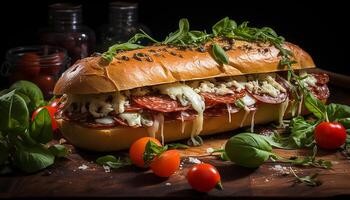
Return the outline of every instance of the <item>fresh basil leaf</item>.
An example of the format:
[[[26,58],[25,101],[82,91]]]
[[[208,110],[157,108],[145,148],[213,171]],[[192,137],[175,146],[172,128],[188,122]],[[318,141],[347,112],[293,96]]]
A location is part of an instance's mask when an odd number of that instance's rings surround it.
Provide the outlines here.
[[[306,121],[305,121],[303,117],[299,116],[294,118],[293,118],[290,123],[291,134],[289,136],[291,140],[295,145],[296,147],[300,148],[309,147],[313,144],[314,140],[314,130],[318,122],[310,123]]]
[[[304,99],[305,107],[319,119],[321,120],[325,120],[326,116],[325,114],[326,112],[326,107],[324,103],[323,103],[318,99],[311,93],[309,93],[311,92],[307,93]]]
[[[175,32],[170,34],[163,42],[163,44],[171,44],[175,42],[178,43],[184,37],[188,34],[190,28],[189,23],[187,19],[183,18],[184,19],[180,19],[179,24],[179,29]]]
[[[328,105],[326,110],[329,121],[334,122],[332,121],[337,121],[342,124],[343,124],[344,127],[348,129],[350,128],[350,106],[332,103]]]
[[[107,155],[105,156],[99,157],[96,161],[97,164],[104,166],[109,166],[111,168],[115,169],[127,166],[132,165],[131,160],[129,158],[121,159],[120,157],[116,158],[115,156],[111,155]]]
[[[12,91],[7,93],[0,96],[0,112],[2,116],[0,122],[0,131],[3,131],[4,133],[11,132],[20,133],[25,131],[29,125],[29,114],[28,109],[25,102],[22,97],[18,96],[20,95],[15,94],[15,90]]]
[[[212,53],[216,61],[221,64],[229,64],[229,59],[226,53],[223,49],[222,47],[217,44],[214,43],[212,46]]]
[[[55,156],[58,157],[65,157],[70,154],[70,151],[63,145],[59,144],[56,144],[51,146],[47,149]]]
[[[267,136],[263,136],[265,139],[271,146],[282,149],[295,149],[297,148],[294,142],[291,142],[291,139],[288,134],[288,136],[281,136],[280,134],[276,133],[272,133],[272,134]]]
[[[317,179],[318,174],[316,173],[306,176],[303,176],[301,177],[296,174],[292,168],[290,168],[292,173],[298,182],[300,182],[313,187],[318,186],[322,184],[322,182]]]
[[[145,32],[143,30],[139,30],[142,32],[140,33],[138,33],[133,36],[133,37],[128,40],[128,43],[136,44],[136,43],[140,42],[140,40],[145,38],[155,43],[159,43],[159,42],[150,36]]]
[[[29,147],[23,145],[19,145],[14,155],[14,164],[23,171],[29,173],[31,173],[36,172],[45,168],[53,164],[55,158],[53,154],[47,149],[44,146],[40,145],[33,146]]]
[[[36,141],[40,143],[46,144],[47,142],[51,141],[53,137],[52,131],[51,118],[48,109],[44,108],[42,108],[38,113],[34,119],[31,125],[30,130],[30,136]]]
[[[146,145],[145,150],[143,154],[143,159],[146,165],[147,165],[156,157],[160,155],[168,149],[168,146],[160,146],[154,142],[150,140],[149,140]]]
[[[242,166],[250,168],[256,168],[263,164],[267,160],[273,155],[271,145],[260,135],[252,133],[241,133],[230,138],[227,142],[225,146],[225,151],[227,155],[230,159],[232,161],[236,164]]]
[[[10,90],[14,90],[15,89],[17,94],[21,96],[26,102],[28,107],[29,113],[32,113],[37,107],[41,106],[44,101],[43,93],[37,85],[31,82],[23,80],[15,82],[12,86],[11,84]]]

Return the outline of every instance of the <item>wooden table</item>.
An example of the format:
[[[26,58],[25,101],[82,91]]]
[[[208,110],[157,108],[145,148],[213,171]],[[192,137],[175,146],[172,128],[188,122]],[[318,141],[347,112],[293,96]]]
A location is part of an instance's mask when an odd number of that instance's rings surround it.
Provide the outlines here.
[[[294,176],[283,173],[289,171],[289,165],[278,163],[269,162],[257,169],[246,169],[210,156],[205,156],[207,147],[219,148],[233,133],[225,133],[214,137],[206,138],[204,146],[187,150],[183,153],[182,169],[168,179],[158,178],[149,171],[143,171],[134,167],[127,167],[107,173],[104,169],[93,162],[100,154],[73,149],[73,153],[66,159],[57,160],[55,165],[39,173],[29,175],[18,174],[0,177],[0,197],[6,198],[21,197],[54,197],[58,198],[75,197],[146,197],[162,197],[166,198],[173,197],[194,198],[239,197],[244,198],[257,197],[269,199],[273,197],[282,198],[297,198],[303,197],[322,198],[329,198],[338,197],[343,195],[350,196],[350,162],[339,152],[319,152],[318,158],[322,158],[333,161],[333,168],[329,170],[322,169],[292,167],[298,175],[308,175],[314,172],[318,172],[322,185],[318,187],[311,187],[295,182]],[[202,161],[214,164],[218,169],[222,176],[224,191],[214,190],[205,195],[191,190],[185,178],[188,167],[192,165],[187,156],[196,157]],[[337,84],[331,87],[331,101],[350,105],[350,90]],[[283,156],[296,155],[305,155],[307,151],[301,150],[296,151],[274,150]],[[88,168],[84,170],[78,168],[85,164]],[[350,86],[348,82],[345,87]]]

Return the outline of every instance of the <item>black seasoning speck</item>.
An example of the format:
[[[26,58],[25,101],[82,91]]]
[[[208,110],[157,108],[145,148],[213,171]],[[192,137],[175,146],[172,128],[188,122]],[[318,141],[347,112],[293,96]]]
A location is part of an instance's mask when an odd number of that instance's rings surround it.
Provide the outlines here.
[[[124,50],[117,50],[116,53],[126,52]]]
[[[235,40],[232,38],[230,39],[228,39],[228,41],[230,45],[234,45],[235,44]]]
[[[175,53],[177,52],[172,51],[169,53],[174,56],[178,55]]]
[[[180,46],[176,49],[180,50],[184,51],[185,50],[189,48],[186,46]]]
[[[232,47],[230,46],[225,46],[224,45],[223,50],[228,51],[232,49]]]
[[[156,53],[156,50],[152,49],[149,49],[151,50],[147,50],[152,53]]]
[[[269,52],[269,50],[270,49],[266,48],[264,50],[265,53]]]
[[[149,56],[147,56],[146,59],[146,61],[151,62],[153,62],[153,59]]]
[[[161,51],[168,52],[168,49],[166,48],[162,48]]]
[[[127,61],[129,61],[129,57],[127,56],[122,56],[121,59]]]
[[[134,59],[140,61],[142,61],[141,57],[140,57],[135,53],[133,56]]]
[[[183,55],[179,54],[178,56],[181,58],[184,58]]]
[[[197,48],[197,51],[202,52],[202,53],[206,51],[205,47],[201,46]]]

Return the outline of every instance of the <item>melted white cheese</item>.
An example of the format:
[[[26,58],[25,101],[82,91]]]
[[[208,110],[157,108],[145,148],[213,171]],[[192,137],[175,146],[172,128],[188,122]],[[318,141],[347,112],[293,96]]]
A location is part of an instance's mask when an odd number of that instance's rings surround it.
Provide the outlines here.
[[[245,96],[240,99],[246,106],[250,106],[255,104],[256,102],[256,100],[252,97],[250,95],[246,94]]]
[[[192,139],[195,136],[199,135],[199,134],[203,128],[203,113],[205,108],[205,104],[204,101],[200,95],[195,92],[192,88],[184,84],[178,83],[175,83],[171,84],[167,84],[154,87],[160,91],[160,93],[168,95],[170,98],[179,100],[181,103],[189,101],[191,103],[192,107],[198,114],[193,123],[191,135]]]
[[[95,119],[95,122],[102,124],[112,124],[116,121],[112,120],[114,119],[110,117],[106,117],[102,118],[99,118]]]
[[[255,117],[255,115],[257,110],[255,110],[252,112],[251,125],[251,130],[250,128],[251,133],[254,133]]]
[[[138,113],[131,113],[125,112],[118,115],[118,116],[124,120],[126,120],[129,126],[140,126],[142,125],[141,120],[141,115]]]
[[[279,118],[279,125],[284,128],[285,126],[284,122],[283,121],[284,116],[287,110],[289,103],[289,99],[287,96],[287,99],[279,105],[278,116],[279,116],[278,120]]]

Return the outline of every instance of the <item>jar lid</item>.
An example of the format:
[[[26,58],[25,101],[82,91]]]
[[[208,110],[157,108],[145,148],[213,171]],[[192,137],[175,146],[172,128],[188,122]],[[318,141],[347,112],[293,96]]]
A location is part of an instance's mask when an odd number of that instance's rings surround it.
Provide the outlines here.
[[[53,4],[49,5],[49,23],[53,23],[72,24],[77,24],[82,22],[82,6],[78,4],[62,3],[55,3],[57,4]]]
[[[137,3],[127,2],[115,1],[117,2],[111,2],[109,5],[109,11],[110,21],[137,21],[138,15],[138,5]]]

